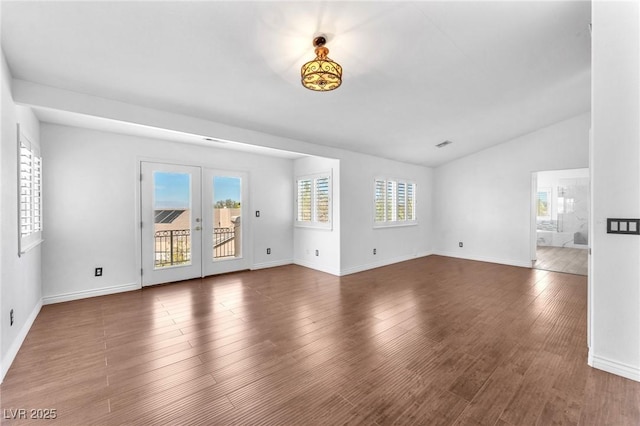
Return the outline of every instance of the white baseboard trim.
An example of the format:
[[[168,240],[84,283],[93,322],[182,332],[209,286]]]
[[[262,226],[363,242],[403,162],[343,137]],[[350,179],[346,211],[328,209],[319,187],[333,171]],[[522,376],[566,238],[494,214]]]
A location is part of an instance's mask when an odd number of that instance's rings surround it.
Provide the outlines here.
[[[640,382],[640,367],[630,365],[602,357],[592,354],[590,349],[588,358],[589,360],[589,364],[594,368],[604,371],[639,382]]]
[[[333,268],[328,267],[311,262],[300,259],[294,259],[293,263],[295,264],[322,272],[328,273],[336,276],[340,276],[340,271]]]
[[[112,294],[142,289],[138,283],[130,283],[126,284],[113,286],[95,289],[78,291],[79,292],[73,292],[43,297],[42,302],[44,305],[69,301]]]
[[[13,362],[27,335],[33,324],[43,305],[41,300],[39,301],[34,308],[26,320],[23,326],[9,348],[5,356],[2,360],[1,364],[0,379],[1,384],[5,376]]]
[[[432,252],[424,252],[418,253],[411,255],[406,255],[383,260],[367,264],[362,265],[358,265],[351,267],[345,268],[341,270],[340,275],[343,276],[381,267],[414,259],[428,256],[432,254]]]
[[[443,256],[483,262],[500,264],[528,268],[532,268],[532,264],[531,260],[525,260],[527,261],[520,260],[497,258],[488,257],[473,255],[463,255],[459,253],[442,251],[437,250],[432,254]]]
[[[281,266],[289,265],[294,263],[292,259],[284,259],[286,260],[281,260],[269,262],[265,262],[257,263],[252,265],[251,270],[256,270],[269,268]]]

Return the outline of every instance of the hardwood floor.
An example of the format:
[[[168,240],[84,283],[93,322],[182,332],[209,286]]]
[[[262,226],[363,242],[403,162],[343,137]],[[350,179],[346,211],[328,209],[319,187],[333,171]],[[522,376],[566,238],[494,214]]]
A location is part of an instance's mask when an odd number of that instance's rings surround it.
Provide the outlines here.
[[[551,271],[583,275],[587,275],[588,271],[588,250],[586,249],[546,246],[538,246],[536,250],[536,255],[537,259],[533,268]]]
[[[586,277],[434,256],[430,256],[340,278],[294,265],[258,271],[236,273],[144,289],[139,291],[44,306],[0,389],[4,424],[54,424],[74,425],[103,424],[276,424],[299,425],[321,424],[518,425],[640,425],[640,384],[586,366]],[[21,410],[56,409],[55,420],[11,419]]]

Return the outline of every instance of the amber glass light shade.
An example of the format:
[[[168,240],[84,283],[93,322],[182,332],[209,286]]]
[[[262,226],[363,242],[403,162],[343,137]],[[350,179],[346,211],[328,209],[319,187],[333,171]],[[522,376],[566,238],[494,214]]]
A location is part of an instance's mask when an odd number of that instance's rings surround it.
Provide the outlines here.
[[[318,91],[330,91],[339,87],[342,82],[342,67],[328,57],[329,50],[323,44],[327,41],[322,37],[317,37],[314,42],[316,58],[304,64],[301,69],[301,81],[303,86],[311,90]]]

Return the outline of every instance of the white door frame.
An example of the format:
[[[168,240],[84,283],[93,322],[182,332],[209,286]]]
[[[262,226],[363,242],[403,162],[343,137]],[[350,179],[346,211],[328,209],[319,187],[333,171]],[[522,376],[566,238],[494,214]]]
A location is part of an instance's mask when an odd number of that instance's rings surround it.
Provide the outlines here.
[[[531,267],[533,268],[537,259],[537,192],[538,172],[532,172],[531,177],[531,209],[530,230],[531,234],[530,241],[530,249]]]

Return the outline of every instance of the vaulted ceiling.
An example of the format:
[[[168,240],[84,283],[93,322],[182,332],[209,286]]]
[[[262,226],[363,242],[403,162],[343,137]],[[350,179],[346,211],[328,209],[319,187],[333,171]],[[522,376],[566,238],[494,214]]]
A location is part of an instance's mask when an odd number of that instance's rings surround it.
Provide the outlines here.
[[[13,78],[300,140],[433,167],[590,110],[590,1],[355,2],[201,2],[172,1],[149,2],[2,2],[2,44]],[[314,57],[312,39],[319,33],[327,34],[330,57],[344,66],[343,85],[333,92],[311,92],[300,85],[300,65]],[[447,139],[454,143],[439,150],[435,145]]]

